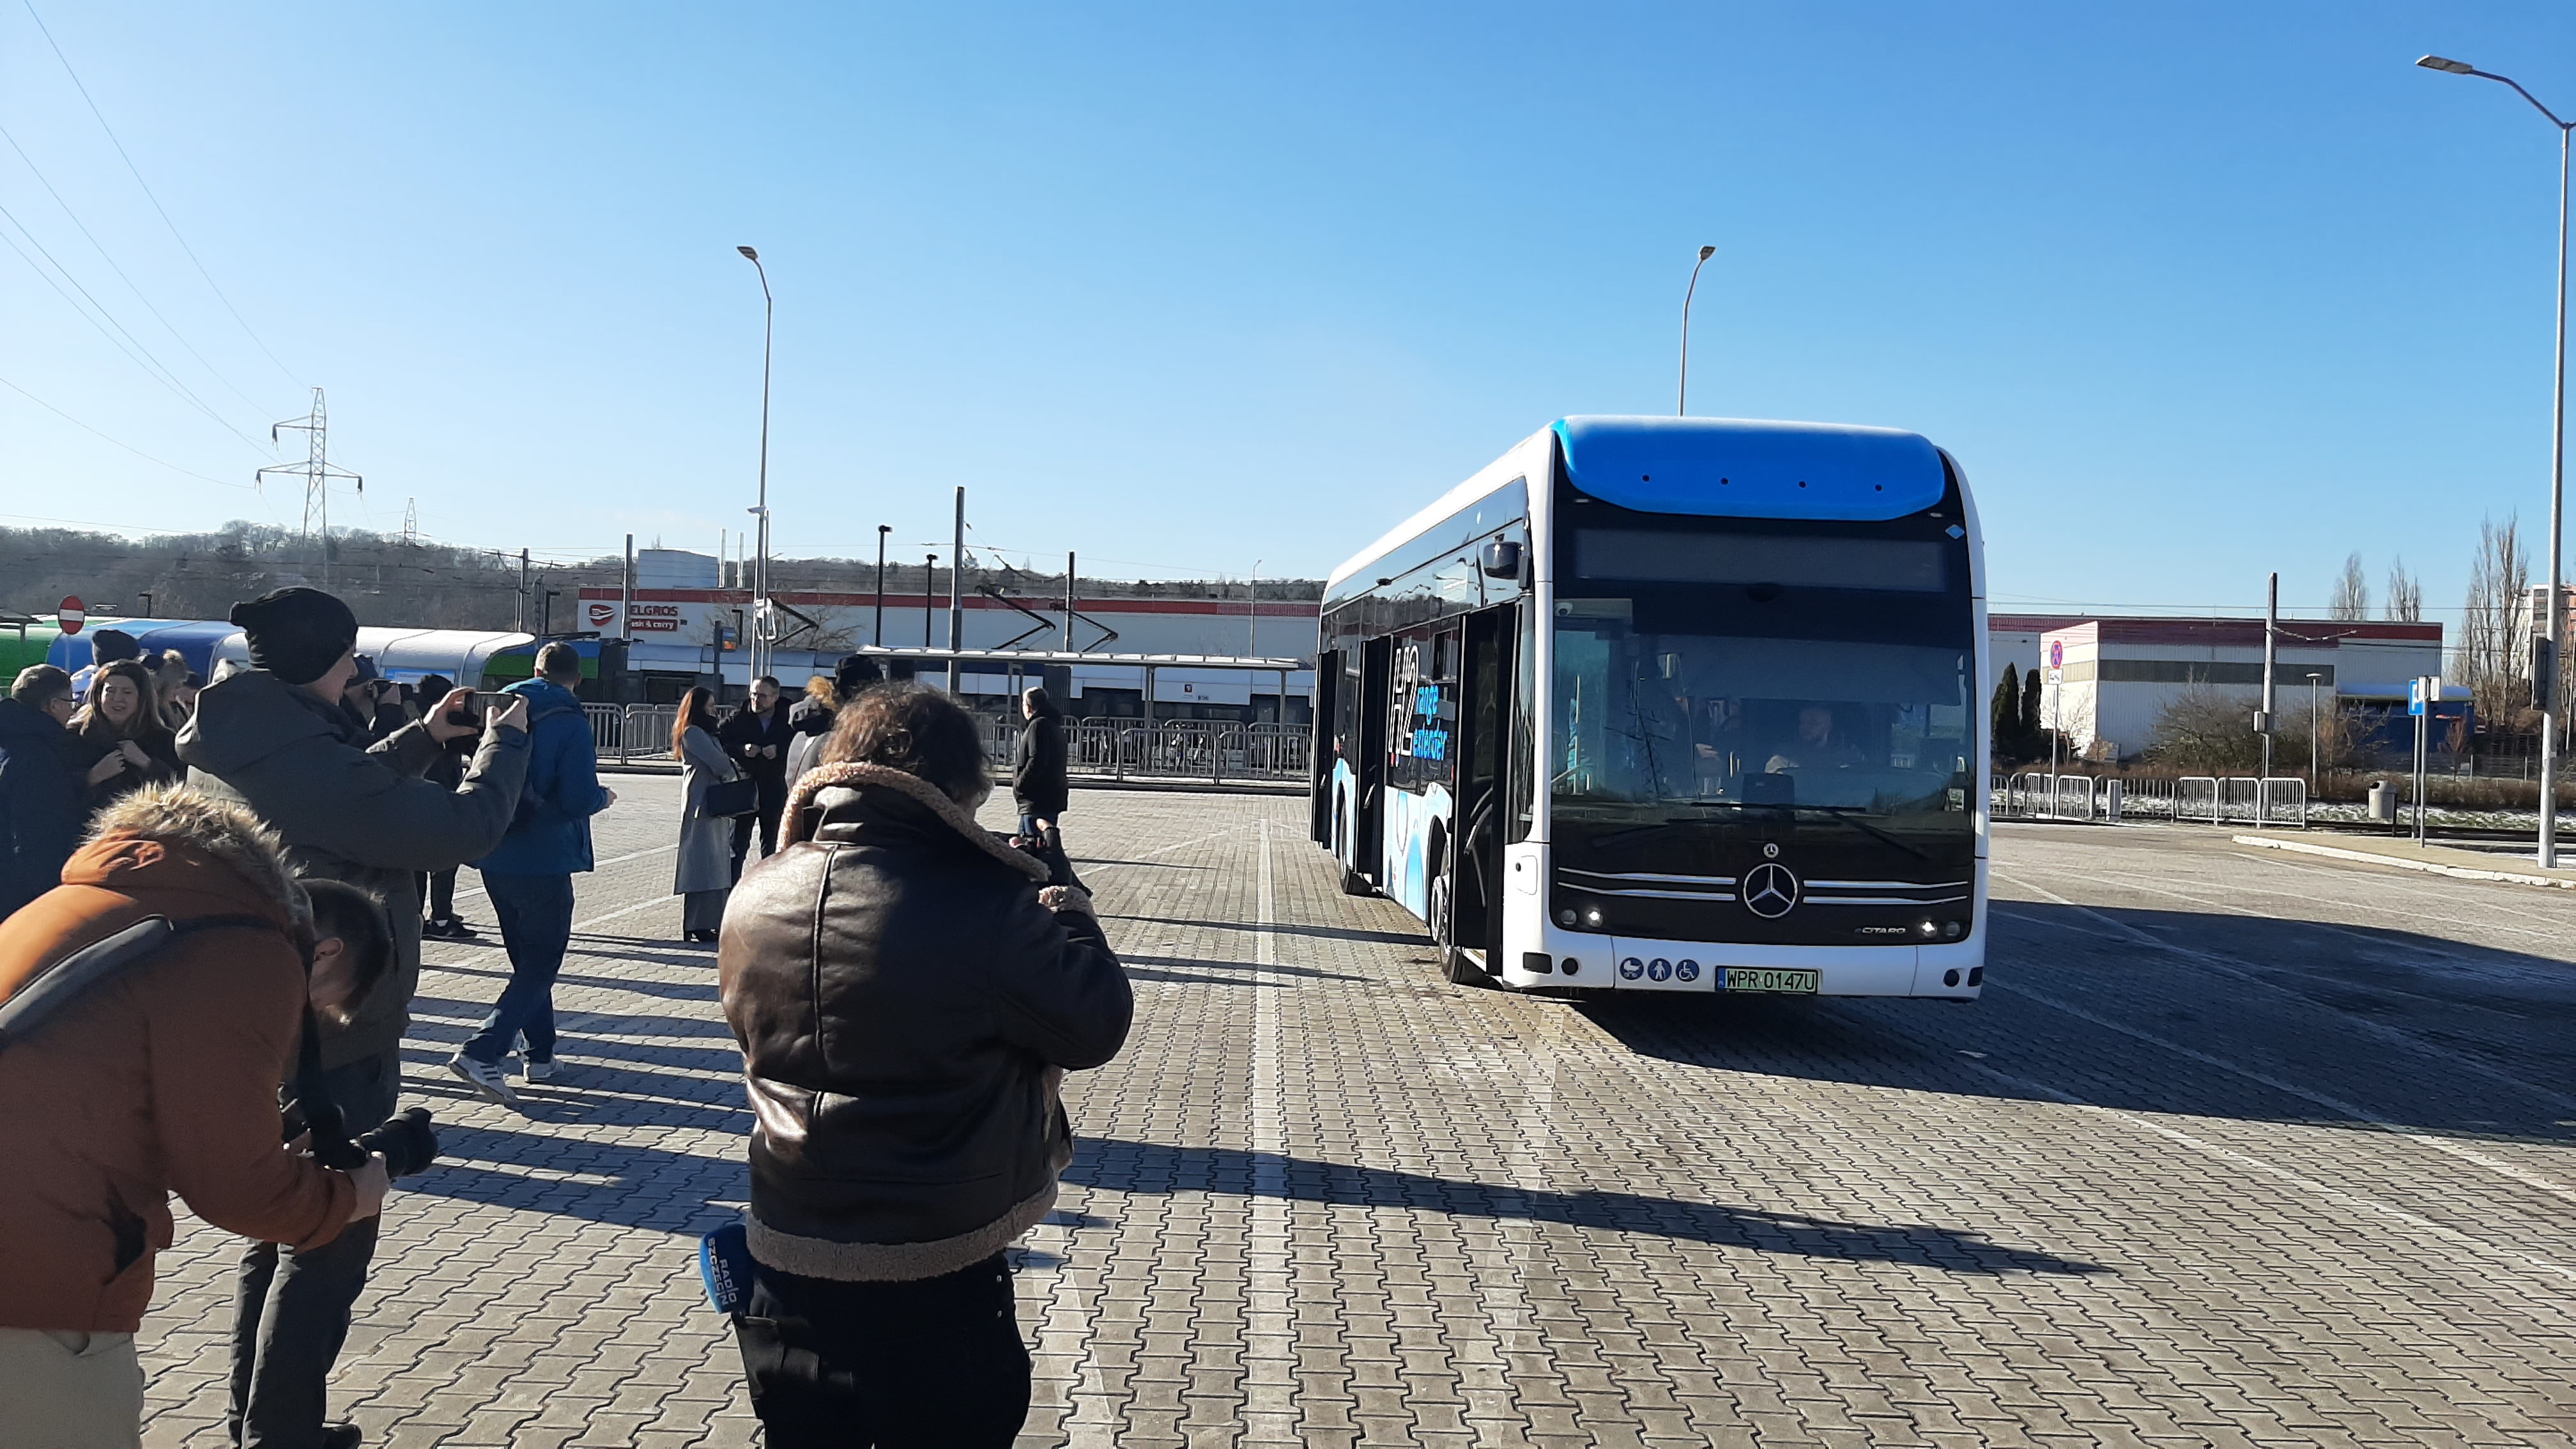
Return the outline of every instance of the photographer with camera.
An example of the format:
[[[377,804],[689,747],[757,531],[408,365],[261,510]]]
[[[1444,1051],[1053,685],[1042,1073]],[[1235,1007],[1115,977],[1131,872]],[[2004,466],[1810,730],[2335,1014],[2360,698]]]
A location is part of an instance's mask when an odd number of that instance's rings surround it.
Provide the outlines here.
[[[449,789],[420,778],[449,742],[474,734],[470,691],[453,691],[420,720],[369,747],[341,700],[355,669],[356,618],[342,600],[298,586],[234,606],[229,619],[244,631],[252,666],[210,684],[177,745],[194,785],[243,802],[285,840],[290,858],[310,876],[346,881],[377,897],[391,918],[395,946],[389,979],[342,1027],[319,1034],[320,1076],[351,1133],[364,1133],[392,1116],[397,1106],[401,1044],[420,968],[421,905],[417,877],[481,857],[499,843],[516,811],[529,758],[525,701],[486,711],[476,754],[461,783]],[[254,1249],[244,1260],[235,1330],[232,1413],[244,1446],[354,1445],[355,1431],[335,1425],[325,1440],[325,1386],[364,1281],[376,1234],[367,1227],[317,1249]]]
[[[62,873],[62,883],[0,924],[0,1196],[0,1445],[137,1445],[144,1387],[133,1338],[152,1295],[154,1255],[172,1242],[171,1191],[217,1228],[310,1251],[370,1226],[388,1186],[384,1162],[363,1156],[338,1171],[283,1148],[277,1090],[293,1062],[310,990],[317,1015],[343,1020],[386,967],[390,935],[372,901],[342,885],[298,886],[277,836],[239,806],[178,785],[151,785],[110,805]],[[330,919],[317,934],[315,902]]]

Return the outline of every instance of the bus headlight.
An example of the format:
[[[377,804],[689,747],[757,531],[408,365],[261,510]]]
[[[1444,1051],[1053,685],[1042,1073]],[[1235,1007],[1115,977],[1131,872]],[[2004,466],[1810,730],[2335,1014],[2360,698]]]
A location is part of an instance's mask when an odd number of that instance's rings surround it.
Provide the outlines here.
[[[1596,931],[1603,928],[1605,921],[1604,914],[1598,905],[1585,908],[1582,919],[1585,926]]]

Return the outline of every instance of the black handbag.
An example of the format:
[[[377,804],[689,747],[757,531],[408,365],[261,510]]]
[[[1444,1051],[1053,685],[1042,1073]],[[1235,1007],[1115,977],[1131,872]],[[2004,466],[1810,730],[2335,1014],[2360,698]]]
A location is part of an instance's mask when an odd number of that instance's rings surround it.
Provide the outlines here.
[[[714,817],[740,817],[755,814],[759,804],[757,782],[748,776],[739,776],[733,779],[711,783],[702,794],[703,814]]]

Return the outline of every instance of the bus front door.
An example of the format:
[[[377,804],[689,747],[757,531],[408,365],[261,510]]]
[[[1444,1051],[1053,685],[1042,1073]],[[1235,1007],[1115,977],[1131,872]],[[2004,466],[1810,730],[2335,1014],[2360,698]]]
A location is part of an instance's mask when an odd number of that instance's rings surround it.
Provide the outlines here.
[[[1360,688],[1356,701],[1358,747],[1351,760],[1354,771],[1354,808],[1350,839],[1352,868],[1345,872],[1344,888],[1352,891],[1364,884],[1382,891],[1388,883],[1382,880],[1382,835],[1389,743],[1387,732],[1388,691],[1392,662],[1392,639],[1381,637],[1366,641],[1362,648]]]
[[[1451,839],[1449,867],[1457,884],[1450,896],[1455,917],[1447,939],[1482,956],[1489,974],[1502,946],[1504,764],[1511,709],[1510,693],[1515,659],[1514,612],[1508,607],[1471,614],[1465,621],[1460,723],[1464,737],[1459,743],[1458,824]]]

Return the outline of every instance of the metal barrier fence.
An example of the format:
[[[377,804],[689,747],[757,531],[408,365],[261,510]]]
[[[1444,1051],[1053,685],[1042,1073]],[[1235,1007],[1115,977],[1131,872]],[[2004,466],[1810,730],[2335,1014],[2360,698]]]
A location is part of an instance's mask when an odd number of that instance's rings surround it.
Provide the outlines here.
[[[2172,819],[2181,822],[2218,824],[2237,823],[2306,827],[2309,802],[2306,781],[2292,777],[2186,777],[2176,780]]]
[[[2090,776],[2025,772],[2008,777],[1998,794],[1997,813],[2000,818],[2125,822],[2157,821],[2306,827],[2308,811],[2307,783],[2295,777],[2184,777],[2176,779],[2096,779]]]
[[[595,747],[601,759],[613,758],[620,764],[630,763],[634,758],[669,758],[671,733],[676,723],[677,705],[644,705],[584,704],[584,712],[591,725]]]
[[[1204,779],[1216,784],[1226,781],[1305,781],[1309,776],[1312,737],[1305,725],[1192,720],[1160,722],[1150,727],[1112,720],[1067,721],[1065,728],[1068,773],[1075,776]],[[1014,754],[1020,726],[1010,721],[986,720],[987,754],[998,770],[1007,768]]]

